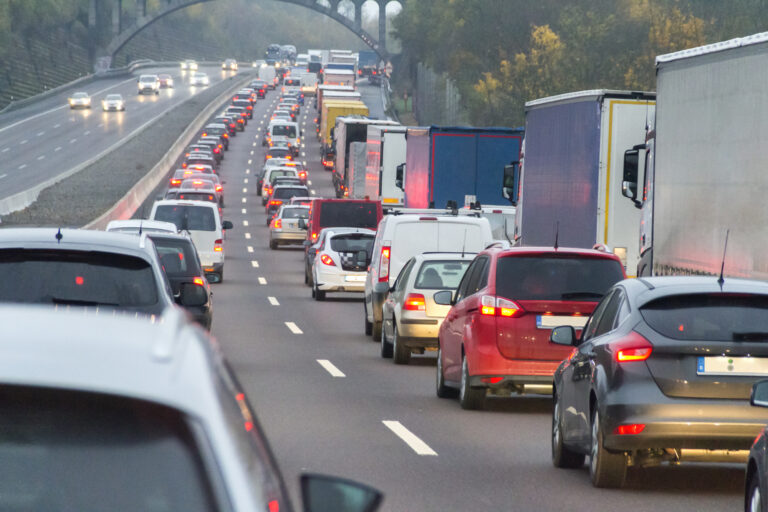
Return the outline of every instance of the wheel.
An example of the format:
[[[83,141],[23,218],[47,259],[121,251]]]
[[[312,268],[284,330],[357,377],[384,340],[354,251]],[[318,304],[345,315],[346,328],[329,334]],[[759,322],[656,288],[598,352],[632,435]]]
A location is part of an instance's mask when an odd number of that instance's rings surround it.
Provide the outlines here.
[[[278,245],[276,241],[272,240],[270,240],[269,245],[270,249],[275,250],[277,249]]]
[[[470,377],[468,373],[468,365],[466,357],[462,357],[461,377],[459,393],[459,402],[461,407],[466,410],[477,410],[483,408],[486,391],[484,388],[470,388]]]
[[[456,389],[449,387],[445,384],[442,359],[442,352],[440,347],[438,347],[436,370],[436,393],[439,398],[450,398],[456,396]]]
[[[368,321],[367,316],[367,307],[364,299],[363,303],[364,309],[364,329],[365,335],[369,335],[368,336],[372,335],[372,323]]]
[[[590,461],[589,468],[592,482],[595,487],[604,488],[619,488],[623,486],[625,480],[627,467],[626,461],[626,457],[624,453],[612,453],[605,449],[603,445],[603,430],[600,424],[600,417],[597,405],[595,403],[595,410],[592,417]]]
[[[326,292],[318,288],[316,282],[313,287],[313,297],[318,301],[324,301],[326,296]]]
[[[410,349],[404,346],[402,342],[398,343],[398,338],[399,338],[395,319],[393,317],[393,337],[392,341],[393,353],[393,363],[400,365],[405,365],[410,362],[411,354]]]
[[[262,189],[260,185],[257,189],[257,196],[261,197],[262,195]]]
[[[747,497],[745,505],[746,512],[763,512],[762,499],[759,481],[759,473],[756,471],[750,478],[747,488]]]
[[[382,322],[376,322],[375,319],[372,325],[372,330],[371,335],[374,341],[381,338],[382,332]]]
[[[561,404],[556,391],[554,391],[554,401],[552,421],[552,425],[551,448],[553,465],[559,468],[577,468],[584,465],[585,455],[573,451],[565,446],[563,440],[564,434],[563,425]]]
[[[304,284],[307,285],[309,284],[309,279],[307,271],[306,273],[306,269],[305,267]]]
[[[382,329],[380,338],[381,346],[380,353],[382,358],[392,358],[393,354],[393,348],[392,343],[387,340],[385,331]]]
[[[267,202],[267,199],[264,197],[262,197],[262,206],[266,206]]]
[[[269,215],[270,214],[267,214],[266,225],[268,228],[270,224],[271,223],[271,219]]]

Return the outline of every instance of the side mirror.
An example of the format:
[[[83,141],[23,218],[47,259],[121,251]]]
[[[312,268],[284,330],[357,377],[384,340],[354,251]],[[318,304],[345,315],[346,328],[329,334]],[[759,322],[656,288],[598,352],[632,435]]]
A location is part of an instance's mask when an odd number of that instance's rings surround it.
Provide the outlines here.
[[[750,404],[753,406],[764,407],[768,407],[768,380],[762,380],[755,383],[752,388],[750,399]]]
[[[406,165],[405,163],[396,166],[396,171],[395,186],[400,189],[404,191],[404,177]]]
[[[226,220],[222,222],[222,229],[224,230],[228,230],[233,229],[233,225],[231,221]]]
[[[575,329],[571,326],[560,326],[555,328],[551,331],[550,338],[550,342],[560,345],[569,346],[573,346],[576,340],[576,336]]]
[[[446,290],[437,292],[433,295],[433,299],[436,304],[449,306],[453,304],[453,292],[450,290]]]
[[[624,157],[622,187],[622,195],[633,201],[636,207],[641,208],[642,202],[637,199],[638,192],[639,170],[639,149],[645,146],[636,146],[631,149],[624,152]]]
[[[509,200],[509,201],[513,206],[517,206],[519,199],[520,164],[518,160],[504,167],[502,189],[502,196]]]
[[[304,512],[324,512],[328,511],[341,512],[373,512],[377,510],[383,499],[383,493],[373,488],[350,480],[329,476],[313,474],[303,474],[300,478],[303,507]]]
[[[301,218],[300,218],[298,222],[298,226],[300,229],[307,230],[308,228],[307,224],[305,219]]]
[[[181,283],[180,296],[179,304],[184,307],[195,307],[205,305],[208,299],[206,291],[204,287],[193,283]]]

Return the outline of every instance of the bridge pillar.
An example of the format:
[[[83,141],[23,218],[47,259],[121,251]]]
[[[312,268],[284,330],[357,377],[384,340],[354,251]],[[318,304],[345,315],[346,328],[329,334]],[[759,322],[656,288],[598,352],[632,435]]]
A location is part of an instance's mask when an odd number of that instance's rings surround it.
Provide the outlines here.
[[[136,18],[145,17],[147,13],[147,0],[136,0]]]
[[[355,27],[358,30],[362,28],[362,5],[366,0],[354,0],[355,10],[355,17],[354,21]]]
[[[386,8],[388,0],[377,0],[379,7],[379,39],[378,37],[379,48],[382,52],[386,52],[386,40],[387,36],[386,31]]]
[[[89,0],[88,19],[88,25],[89,29],[93,29],[96,25],[96,0]]]
[[[120,34],[122,30],[122,0],[115,0],[115,4],[113,5],[112,18],[113,30],[113,34],[116,35]]]

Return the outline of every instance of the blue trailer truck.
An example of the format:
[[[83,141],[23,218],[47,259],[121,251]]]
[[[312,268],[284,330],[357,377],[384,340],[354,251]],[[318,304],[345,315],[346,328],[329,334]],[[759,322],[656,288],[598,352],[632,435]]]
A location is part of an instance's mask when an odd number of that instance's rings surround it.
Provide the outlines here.
[[[509,205],[509,199],[503,195],[504,170],[511,162],[519,160],[524,130],[508,128],[447,127],[409,127],[406,136],[406,163],[403,182],[405,195],[405,208],[444,208],[451,200],[460,208],[475,203],[483,205]]]
[[[515,237],[518,243],[525,246],[553,246],[556,237],[559,245],[565,247],[593,248],[597,244],[618,255],[630,275],[634,273],[639,257],[636,235],[640,224],[640,211],[622,197],[624,150],[645,142],[647,124],[653,119],[655,108],[655,94],[644,92],[589,90],[540,99],[526,103],[525,138],[518,182],[509,185],[519,193],[514,194],[517,206]]]

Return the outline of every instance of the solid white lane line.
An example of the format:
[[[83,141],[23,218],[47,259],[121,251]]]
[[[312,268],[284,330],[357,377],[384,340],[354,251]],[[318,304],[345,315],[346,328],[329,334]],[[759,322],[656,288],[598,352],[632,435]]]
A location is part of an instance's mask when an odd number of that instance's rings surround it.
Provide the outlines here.
[[[256,260],[252,260],[251,263],[252,267],[255,268],[259,268],[259,262]]]
[[[96,126],[100,128],[104,127],[104,123],[101,123]]]
[[[248,226],[249,224],[247,220],[243,220],[243,226]]]
[[[17,168],[20,170],[25,168],[26,166],[27,168],[27,164],[22,164]]]
[[[293,334],[303,334],[303,331],[293,322],[285,322],[285,324]]]
[[[251,239],[251,234],[246,232],[245,235],[244,233],[246,239]]]
[[[318,359],[316,360],[333,378],[343,378],[347,376],[332,363],[328,360],[324,359]]]
[[[267,283],[266,279],[263,277],[258,277],[258,283],[261,285],[266,285]]]
[[[416,453],[419,455],[437,456],[438,454],[423,441],[404,426],[399,421],[385,420],[382,423],[405,442]]]
[[[251,246],[247,246],[247,249],[248,253],[252,253],[254,252],[254,248]]]
[[[270,296],[268,298],[269,303],[273,306],[278,306],[280,305],[279,302],[276,297]]]
[[[244,208],[241,210],[242,214],[246,214],[247,212],[248,211]]]

